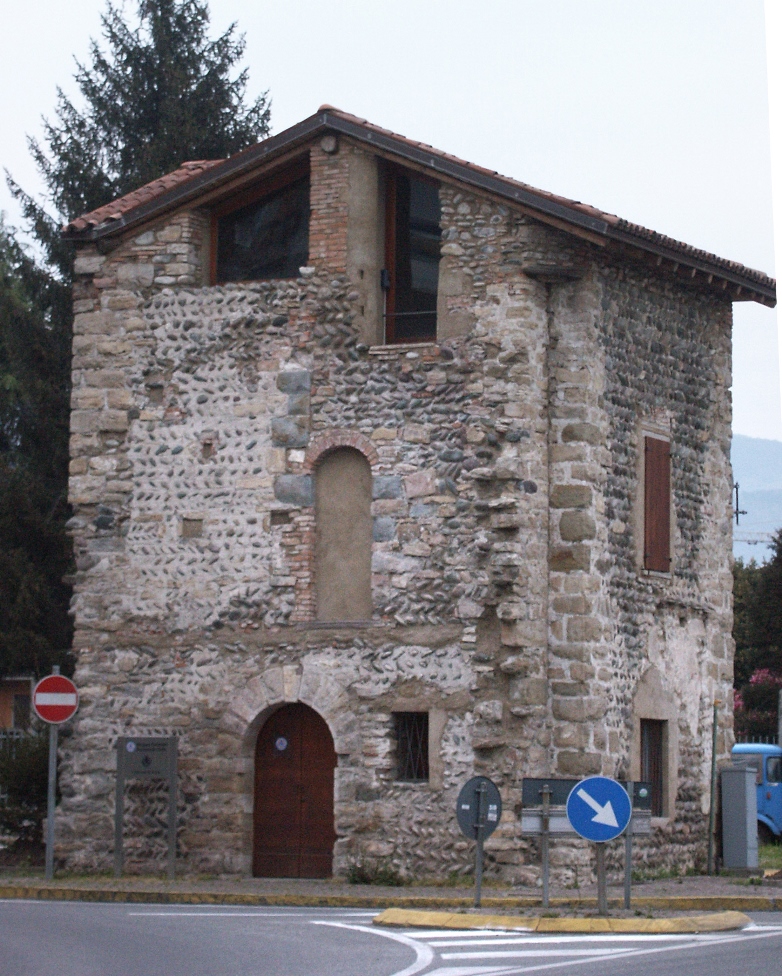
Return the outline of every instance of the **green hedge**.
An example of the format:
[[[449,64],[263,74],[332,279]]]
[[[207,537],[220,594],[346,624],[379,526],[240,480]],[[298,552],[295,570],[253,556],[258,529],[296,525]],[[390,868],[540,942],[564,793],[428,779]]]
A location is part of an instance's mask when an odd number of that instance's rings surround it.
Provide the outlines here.
[[[23,842],[42,842],[42,823],[46,815],[48,774],[48,731],[28,734],[18,738],[0,738],[0,833],[13,836]]]

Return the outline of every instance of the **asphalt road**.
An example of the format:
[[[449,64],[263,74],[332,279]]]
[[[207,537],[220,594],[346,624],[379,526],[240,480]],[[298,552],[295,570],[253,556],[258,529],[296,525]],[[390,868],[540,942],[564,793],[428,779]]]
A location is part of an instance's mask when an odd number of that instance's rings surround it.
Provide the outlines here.
[[[552,976],[722,976],[782,975],[782,913],[754,915],[755,927],[739,932],[692,936],[545,935],[410,929],[383,929],[371,927],[372,912],[352,910],[170,906],[12,901],[0,901],[0,976],[354,976],[500,976],[544,972]]]

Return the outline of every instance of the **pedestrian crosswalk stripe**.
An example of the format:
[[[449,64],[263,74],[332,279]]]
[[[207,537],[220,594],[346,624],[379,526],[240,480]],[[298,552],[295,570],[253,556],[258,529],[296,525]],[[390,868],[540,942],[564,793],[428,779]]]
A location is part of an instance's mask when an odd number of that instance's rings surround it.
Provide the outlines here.
[[[468,936],[455,939],[453,929],[447,937],[428,938],[423,940],[438,948],[452,946],[475,946],[517,944],[534,945],[551,945],[583,942],[586,936],[580,935],[552,936],[511,936],[506,932],[496,932],[491,940],[476,938],[477,933],[470,932]],[[627,935],[617,934],[591,934],[587,937],[590,943],[630,943],[647,942],[659,944],[663,941],[696,941],[705,939],[712,941],[721,937],[719,933],[710,933],[705,935],[693,934],[652,935],[648,934]],[[726,933],[724,939],[736,938],[735,933]],[[409,936],[414,937],[414,930],[406,930]]]
[[[611,949],[552,949],[531,949],[467,952],[441,953],[441,958],[445,960],[468,959],[535,958],[545,958],[561,956],[572,957],[591,957],[611,955],[621,955],[633,950]]]

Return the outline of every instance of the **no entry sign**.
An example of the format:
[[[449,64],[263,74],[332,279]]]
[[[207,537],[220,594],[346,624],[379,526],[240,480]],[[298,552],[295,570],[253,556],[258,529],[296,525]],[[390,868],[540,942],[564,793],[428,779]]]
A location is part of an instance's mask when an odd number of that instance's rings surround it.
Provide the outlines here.
[[[53,674],[40,680],[33,690],[33,707],[36,714],[41,720],[50,724],[60,724],[71,718],[77,710],[79,701],[77,687],[67,678],[58,674]]]

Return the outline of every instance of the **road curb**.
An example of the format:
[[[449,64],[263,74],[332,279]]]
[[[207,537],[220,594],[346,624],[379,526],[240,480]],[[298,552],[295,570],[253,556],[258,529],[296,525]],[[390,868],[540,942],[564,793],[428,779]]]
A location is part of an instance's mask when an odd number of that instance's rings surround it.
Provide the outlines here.
[[[706,915],[659,919],[621,918],[580,918],[520,917],[496,915],[470,915],[431,911],[418,911],[390,908],[373,919],[373,924],[407,928],[414,927],[444,929],[479,930],[492,929],[560,933],[577,933],[586,934],[607,932],[633,934],[697,933],[739,930],[752,922],[743,912],[725,911]]]
[[[214,891],[207,892],[169,888],[164,890],[102,887],[84,887],[56,883],[52,885],[0,885],[0,899],[18,899],[130,903],[212,905],[216,904],[281,907],[325,907],[427,910],[468,909],[473,906],[473,898],[420,895],[324,895]],[[782,911],[782,897],[751,895],[717,896],[650,896],[633,898],[633,908],[641,910],[724,912]],[[511,910],[530,910],[542,908],[540,897],[485,897],[482,901],[484,909]],[[593,897],[557,897],[550,900],[550,909],[597,909],[597,899]],[[608,901],[609,908],[623,908],[623,899],[613,898]]]

